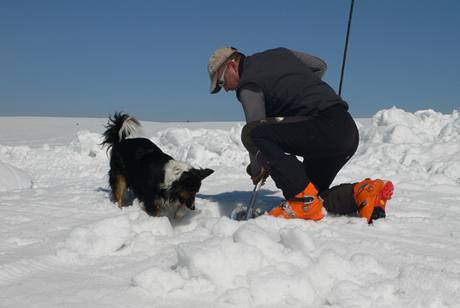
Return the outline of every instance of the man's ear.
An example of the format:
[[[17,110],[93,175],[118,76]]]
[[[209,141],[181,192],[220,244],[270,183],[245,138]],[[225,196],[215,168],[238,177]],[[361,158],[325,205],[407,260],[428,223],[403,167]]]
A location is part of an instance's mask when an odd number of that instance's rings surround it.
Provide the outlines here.
[[[236,72],[238,72],[238,63],[234,60],[232,60],[228,62],[227,65],[232,67],[235,71]]]
[[[205,169],[197,169],[198,174],[201,180],[202,180],[210,175],[214,172],[214,170],[207,168]]]

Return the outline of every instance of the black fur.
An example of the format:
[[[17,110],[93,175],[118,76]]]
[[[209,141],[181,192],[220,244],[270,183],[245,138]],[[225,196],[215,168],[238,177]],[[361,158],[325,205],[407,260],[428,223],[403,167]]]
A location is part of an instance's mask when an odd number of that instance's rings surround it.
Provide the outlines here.
[[[214,172],[210,169],[196,169],[184,163],[175,161],[172,157],[164,153],[161,149],[148,139],[142,138],[125,139],[140,125],[138,121],[126,114],[115,113],[113,117],[109,117],[102,145],[107,146],[111,156],[110,160],[109,183],[111,187],[113,200],[117,202],[119,207],[123,207],[123,201],[126,189],[130,189],[143,204],[145,210],[149,215],[156,216],[164,215],[173,218],[180,215],[180,211],[186,207],[192,210],[195,208],[195,195],[199,191],[202,180]],[[165,167],[181,166],[172,178],[175,180],[170,183],[165,183],[166,178]]]

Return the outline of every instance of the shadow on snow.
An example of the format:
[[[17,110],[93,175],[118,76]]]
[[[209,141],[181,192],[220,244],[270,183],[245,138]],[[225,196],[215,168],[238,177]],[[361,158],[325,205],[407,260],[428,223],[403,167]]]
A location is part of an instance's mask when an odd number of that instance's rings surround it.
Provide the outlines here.
[[[201,194],[197,194],[197,197],[213,202],[217,203],[219,210],[220,215],[230,217],[232,212],[237,206],[242,205],[248,205],[252,195],[252,191],[234,191],[230,192],[225,192],[217,194],[209,195]],[[273,195],[277,193],[276,191],[263,189],[258,192],[256,201],[255,205],[255,209],[259,210],[263,213],[271,209],[279,204],[283,199],[282,197]]]

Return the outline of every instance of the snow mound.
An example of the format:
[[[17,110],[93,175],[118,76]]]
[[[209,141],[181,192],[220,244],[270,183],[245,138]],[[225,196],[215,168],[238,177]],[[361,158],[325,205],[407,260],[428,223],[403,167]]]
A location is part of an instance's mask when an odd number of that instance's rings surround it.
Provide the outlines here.
[[[155,248],[157,243],[154,236],[168,236],[172,235],[172,227],[167,217],[160,217],[153,219],[142,211],[139,210],[132,213],[109,218],[87,225],[78,227],[73,230],[65,241],[59,245],[57,254],[63,257],[69,257],[69,261],[76,257],[91,258],[113,255],[122,255],[142,251],[147,251]]]
[[[404,144],[439,143],[452,142],[460,140],[460,113],[457,109],[451,114],[444,114],[430,110],[423,110],[412,113],[393,107],[394,108],[379,111],[372,118],[373,128],[365,131],[361,136],[364,142],[371,142],[375,143],[382,142],[398,144]]]
[[[184,279],[176,272],[171,270],[166,270],[159,268],[155,267],[139,274],[133,278],[133,285],[142,288],[150,294],[156,297],[160,297],[173,291],[184,287],[185,283]]]
[[[445,190],[447,184],[453,188],[460,186],[460,151],[457,145],[460,141],[460,111],[455,111],[451,114],[443,114],[430,110],[419,111],[412,113],[394,107],[390,109],[379,111],[372,119],[372,125],[360,130],[360,146],[352,161],[363,168],[363,174],[367,176],[393,178],[397,183],[400,178],[409,176],[413,179],[418,179],[422,184],[419,189],[425,189],[430,185],[443,185]],[[374,170],[378,169],[377,173],[366,175],[366,170]]]
[[[193,165],[202,166],[229,166],[242,165],[242,162],[247,162],[248,158],[240,139],[242,126],[238,125],[228,130],[215,129],[211,130],[207,129],[202,129],[192,130],[185,128],[172,128],[161,131],[152,139],[162,150],[177,160],[185,161]]]
[[[256,271],[262,267],[266,262],[261,251],[247,245],[235,243],[229,238],[223,239],[213,238],[203,242],[194,242],[181,244],[177,247],[178,265],[185,277],[203,277],[218,286],[225,287],[233,287],[238,286],[238,277],[244,277],[249,271]]]
[[[211,296],[220,303],[241,306],[276,305],[318,305],[322,298],[337,304],[348,299],[353,302],[346,290],[351,290],[358,294],[359,289],[373,281],[384,281],[392,276],[372,255],[364,253],[356,253],[346,257],[331,248],[318,246],[309,234],[319,230],[315,223],[307,224],[297,221],[293,224],[274,224],[279,221],[270,216],[262,216],[256,220],[243,223],[220,219],[211,224],[204,223],[202,227],[217,231],[221,236],[210,236],[203,240],[180,242],[175,247],[177,263],[167,268],[155,266],[136,275],[132,279],[134,287],[139,287],[153,296],[163,298],[185,294],[193,294],[197,296]],[[364,296],[360,302],[370,305],[376,302],[382,291],[377,288],[368,292],[370,297]],[[391,297],[383,303],[394,304],[397,298]],[[223,230],[235,230],[230,234],[222,235]],[[391,295],[396,289],[392,288],[387,291]],[[229,228],[229,221],[234,224],[233,228]]]
[[[70,147],[80,154],[87,156],[94,157],[97,155],[102,153],[101,142],[102,141],[100,133],[92,133],[87,130],[77,131],[77,139],[71,142]]]
[[[0,161],[0,192],[4,192],[12,190],[24,189],[31,188],[33,183],[31,177],[27,173],[22,170],[11,165]]]
[[[73,230],[66,241],[65,245],[68,249],[73,250],[79,254],[93,257],[97,257],[112,254],[121,249],[130,234],[131,229],[129,219],[123,215],[118,217],[106,219],[85,227],[79,227]]]

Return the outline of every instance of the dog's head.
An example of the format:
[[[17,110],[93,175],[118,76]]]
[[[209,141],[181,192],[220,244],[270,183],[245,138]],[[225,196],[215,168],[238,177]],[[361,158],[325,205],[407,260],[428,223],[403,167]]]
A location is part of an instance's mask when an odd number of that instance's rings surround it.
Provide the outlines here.
[[[164,190],[164,197],[165,207],[170,207],[174,204],[177,204],[172,207],[176,208],[181,205],[182,205],[192,210],[195,208],[195,197],[199,190],[200,189],[202,180],[214,172],[212,169],[197,169],[185,163],[171,159],[164,167],[164,179],[160,187],[163,192]]]
[[[172,183],[170,193],[171,198],[177,200],[191,210],[195,210],[195,197],[199,190],[200,189],[202,180],[212,174],[214,170],[208,168],[204,169],[198,169],[192,168],[186,171],[183,171],[178,179]]]

